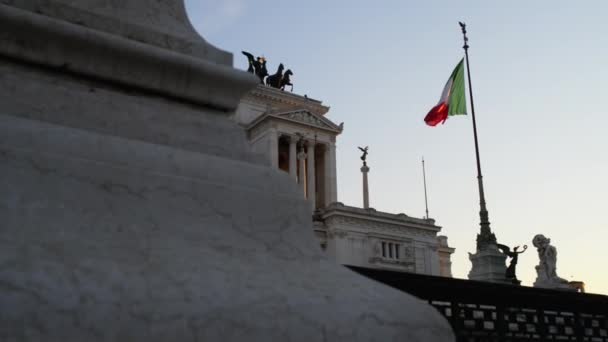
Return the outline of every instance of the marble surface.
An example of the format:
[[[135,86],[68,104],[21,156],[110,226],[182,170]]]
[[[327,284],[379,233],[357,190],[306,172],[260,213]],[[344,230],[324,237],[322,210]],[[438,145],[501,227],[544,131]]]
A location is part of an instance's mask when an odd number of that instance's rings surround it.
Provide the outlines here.
[[[218,109],[230,114],[235,110],[242,96],[260,81],[254,76],[245,72],[237,72],[231,65],[231,60],[219,60],[211,53],[192,54],[183,49],[181,44],[173,43],[172,35],[164,35],[151,39],[164,24],[170,22],[166,15],[158,14],[159,25],[139,25],[135,22],[125,22],[126,18],[118,16],[122,7],[128,7],[129,12],[135,11],[134,5],[139,4],[142,13],[153,9],[158,11],[180,1],[120,1],[98,0],[99,6],[89,13],[57,0],[0,0],[0,22],[2,26],[0,33],[0,55],[64,72],[79,75],[157,94]],[[196,43],[207,52],[215,49],[200,38]],[[158,3],[158,5],[146,7],[146,3]],[[132,6],[120,6],[127,2]]]
[[[0,119],[0,258],[1,309],[0,336],[20,337],[24,341],[340,341],[383,341],[387,340],[448,341],[452,338],[449,326],[432,307],[415,298],[358,276],[326,259],[321,253],[313,236],[308,205],[289,176],[267,167],[117,137],[2,115]]]
[[[475,254],[469,253],[469,258],[472,264],[471,270],[468,275],[469,279],[473,280],[504,283],[512,283],[506,279],[506,255],[500,252],[495,245],[491,245],[485,250],[477,251]]]
[[[18,8],[44,16],[60,19],[65,22],[70,23],[115,35],[126,37],[155,46],[172,50],[185,54],[212,61],[219,64],[231,66],[233,59],[232,54],[212,46],[207,42],[195,31],[188,18],[183,1],[165,0],[128,0],[124,1],[106,0],[0,0],[0,6],[5,5]]]

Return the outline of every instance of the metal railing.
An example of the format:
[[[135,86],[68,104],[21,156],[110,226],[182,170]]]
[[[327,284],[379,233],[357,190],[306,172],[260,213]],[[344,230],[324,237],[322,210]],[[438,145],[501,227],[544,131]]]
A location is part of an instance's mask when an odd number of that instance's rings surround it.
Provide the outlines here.
[[[458,341],[474,342],[481,341],[511,342],[530,341],[563,341],[608,342],[608,296],[528,287],[431,276],[409,273],[354,267],[347,267],[365,276],[428,301],[432,305],[450,322]]]

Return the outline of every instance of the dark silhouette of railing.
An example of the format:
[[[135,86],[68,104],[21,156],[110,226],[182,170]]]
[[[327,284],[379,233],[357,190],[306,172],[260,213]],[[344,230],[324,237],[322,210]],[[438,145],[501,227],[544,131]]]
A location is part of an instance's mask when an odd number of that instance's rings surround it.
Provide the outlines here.
[[[511,342],[530,341],[565,341],[608,342],[608,296],[527,287],[431,276],[417,274],[353,267],[349,268],[365,276],[418,297],[432,304],[450,322],[458,341],[474,342],[481,341]]]

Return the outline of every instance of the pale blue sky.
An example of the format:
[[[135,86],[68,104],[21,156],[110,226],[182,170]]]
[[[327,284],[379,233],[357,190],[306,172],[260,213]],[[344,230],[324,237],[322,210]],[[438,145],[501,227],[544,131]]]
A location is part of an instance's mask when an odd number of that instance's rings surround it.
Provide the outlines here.
[[[608,247],[608,219],[606,215],[608,188],[608,140],[604,90],[608,74],[608,1],[388,1],[186,0],[192,23],[209,42],[234,54],[236,68],[246,69],[247,63],[240,50],[266,56],[271,74],[281,62],[293,70],[294,92],[324,101],[331,108],[328,117],[336,123],[345,122],[344,132],[338,139],[339,200],[350,205],[362,206],[359,152],[355,146],[370,145],[370,205],[378,210],[424,216],[424,204],[420,158],[426,156],[430,211],[456,251],[452,258],[454,276],[465,279],[470,267],[467,252],[474,252],[479,219],[473,139],[470,116],[452,117],[443,126],[427,127],[422,118],[437,101],[450,72],[463,54],[459,20],[467,22],[470,41],[471,68],[487,202],[493,230],[500,242],[509,245],[528,244],[530,249],[519,258],[518,275],[525,285],[533,283],[538,259],[530,240],[537,232],[546,234],[558,250],[558,274],[566,279],[586,281],[589,291],[608,294]]]

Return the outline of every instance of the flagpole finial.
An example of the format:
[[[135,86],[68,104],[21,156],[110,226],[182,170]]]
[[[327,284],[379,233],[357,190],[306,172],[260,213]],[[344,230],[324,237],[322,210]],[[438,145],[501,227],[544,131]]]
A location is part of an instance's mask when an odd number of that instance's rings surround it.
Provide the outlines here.
[[[464,40],[464,45],[463,47],[466,51],[469,47],[468,42],[468,38],[466,34],[467,34],[466,28],[466,24],[462,22],[459,22],[459,26],[460,25]]]

